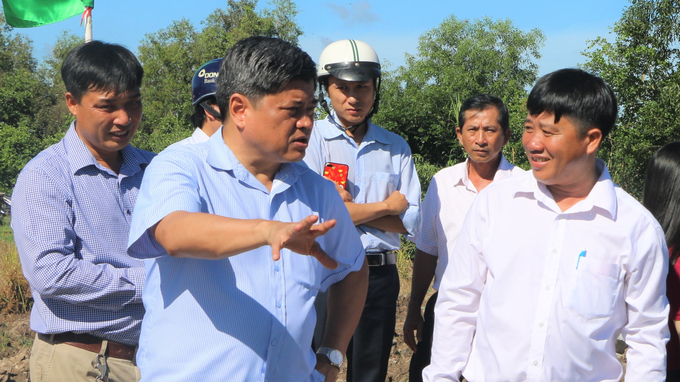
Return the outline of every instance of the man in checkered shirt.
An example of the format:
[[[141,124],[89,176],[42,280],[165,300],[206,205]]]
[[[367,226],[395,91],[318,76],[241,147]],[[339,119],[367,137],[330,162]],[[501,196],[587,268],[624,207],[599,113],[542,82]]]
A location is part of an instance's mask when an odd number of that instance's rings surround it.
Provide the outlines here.
[[[12,197],[12,225],[24,275],[30,284],[34,299],[30,321],[31,329],[37,333],[31,353],[30,374],[32,381],[108,381],[137,381],[140,376],[134,360],[144,309],[141,296],[145,275],[143,263],[127,255],[126,250],[132,212],[144,172],[154,154],[134,148],[129,144],[139,125],[142,115],[140,87],[144,71],[135,56],[122,46],[92,40],[75,48],[66,56],[61,72],[66,89],[65,99],[68,108],[75,118],[63,139],[34,157],[20,173]]]

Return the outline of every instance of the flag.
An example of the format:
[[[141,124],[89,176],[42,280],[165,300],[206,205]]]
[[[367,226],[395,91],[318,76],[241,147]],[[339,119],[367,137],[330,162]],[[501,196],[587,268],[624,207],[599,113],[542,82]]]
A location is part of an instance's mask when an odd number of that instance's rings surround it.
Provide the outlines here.
[[[94,0],[2,0],[5,18],[7,23],[11,26],[21,28],[36,27],[60,21],[78,15],[82,14],[87,7],[94,8]]]

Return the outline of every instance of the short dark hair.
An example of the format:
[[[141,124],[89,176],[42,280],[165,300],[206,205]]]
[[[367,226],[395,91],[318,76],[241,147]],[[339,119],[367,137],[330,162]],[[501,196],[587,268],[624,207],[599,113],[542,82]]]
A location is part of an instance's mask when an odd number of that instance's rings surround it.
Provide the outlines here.
[[[598,128],[602,133],[603,138],[607,136],[615,124],[617,113],[617,101],[612,89],[600,78],[580,69],[561,69],[541,77],[531,91],[527,101],[527,108],[530,115],[537,116],[544,112],[554,114],[556,124],[562,116],[568,117],[574,124],[581,136],[585,134],[587,130],[592,127]]]
[[[308,54],[290,43],[277,38],[255,36],[240,40],[228,51],[224,57],[217,80],[217,89],[216,93],[217,105],[222,112],[223,121],[227,119],[229,100],[232,94],[237,93],[244,95],[254,102],[259,101],[263,96],[277,93],[287,84],[291,81],[299,79],[316,82],[316,65]]]
[[[509,128],[509,113],[507,107],[499,97],[487,94],[482,94],[469,98],[462,103],[458,118],[458,124],[462,131],[462,129],[466,121],[465,112],[470,110],[479,111],[483,111],[493,107],[497,108],[499,115],[497,121],[502,128],[503,132],[506,133]]]
[[[668,247],[676,246],[676,254],[671,260],[674,264],[680,252],[680,216],[680,140],[662,146],[651,158],[646,171],[643,194],[643,204],[654,216],[660,224],[665,233],[666,240]]]
[[[61,69],[61,75],[67,91],[79,102],[87,91],[99,91],[121,93],[137,89],[141,86],[143,75],[143,68],[133,53],[123,46],[99,41],[91,41],[80,45],[74,48],[67,54]]]
[[[202,128],[204,123],[205,123],[206,115],[205,116],[206,111],[200,103],[197,103],[194,107],[194,112],[190,118],[193,126],[195,127]],[[205,102],[210,105],[216,105],[216,100],[215,96],[209,96],[204,98],[201,102]]]

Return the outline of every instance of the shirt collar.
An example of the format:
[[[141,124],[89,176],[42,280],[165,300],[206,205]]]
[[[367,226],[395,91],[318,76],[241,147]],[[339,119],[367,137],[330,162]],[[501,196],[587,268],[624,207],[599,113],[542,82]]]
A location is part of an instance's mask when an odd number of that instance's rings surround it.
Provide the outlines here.
[[[564,213],[575,213],[593,210],[615,221],[617,214],[617,201],[615,188],[617,187],[612,180],[605,163],[600,159],[596,159],[596,167],[600,175],[594,186],[586,198],[577,203]],[[537,181],[533,176],[533,172],[528,170],[532,175],[527,175],[523,184],[515,193],[516,196],[521,193],[533,193],[534,198],[545,205],[562,213],[556,204],[551,194],[546,185]]]
[[[466,158],[463,168],[460,174],[459,178],[454,186],[465,186],[468,190],[477,192],[476,188],[471,182],[469,178],[469,158]],[[514,166],[509,163],[502,153],[500,153],[501,159],[499,166],[494,175],[493,182],[503,179],[509,176]]]
[[[500,161],[499,167],[496,173],[497,174],[500,172],[504,172],[512,170],[514,167],[514,165],[510,164],[504,156],[503,153],[500,153],[501,157],[501,163]]]
[[[192,137],[196,140],[200,142],[202,142],[207,141],[209,137],[202,129],[197,127],[192,134]]]
[[[222,136],[222,126],[208,139],[208,153],[205,161],[213,168],[218,171],[222,171],[231,172],[235,178],[256,188],[264,187],[238,160],[231,149],[225,143]],[[276,175],[272,192],[281,192],[297,181],[300,175],[309,170],[306,165],[302,165],[299,163],[283,163]],[[277,185],[283,183],[283,187]]]
[[[71,170],[72,175],[76,175],[79,170],[89,166],[94,166],[100,170],[113,174],[113,171],[98,163],[90,151],[75,130],[76,121],[73,121],[64,137],[64,142],[68,153],[67,157]],[[120,171],[120,175],[125,176],[131,176],[144,169],[149,164],[149,160],[145,156],[140,154],[137,149],[129,144],[121,150],[123,161]]]
[[[353,139],[347,135],[342,126],[337,120],[335,111],[331,111],[331,116],[327,116],[325,120],[327,122],[334,128],[330,129],[325,129],[320,133],[327,141],[341,137],[353,141]],[[379,128],[368,119],[368,125],[367,132],[363,140],[365,142],[371,142],[375,141],[384,144],[389,144],[390,142],[387,132]]]

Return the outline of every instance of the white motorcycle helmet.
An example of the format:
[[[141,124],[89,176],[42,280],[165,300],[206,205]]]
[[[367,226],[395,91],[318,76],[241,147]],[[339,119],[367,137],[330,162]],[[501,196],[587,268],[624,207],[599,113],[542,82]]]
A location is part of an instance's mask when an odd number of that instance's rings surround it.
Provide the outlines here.
[[[334,42],[328,45],[322,52],[319,59],[317,71],[317,76],[320,84],[318,98],[322,106],[327,113],[331,115],[328,105],[323,95],[323,91],[324,85],[327,85],[327,77],[332,76],[347,81],[360,81],[373,80],[375,85],[375,93],[373,106],[366,118],[367,120],[378,111],[380,95],[380,89],[381,67],[379,59],[373,48],[364,42],[357,40],[346,39]]]

